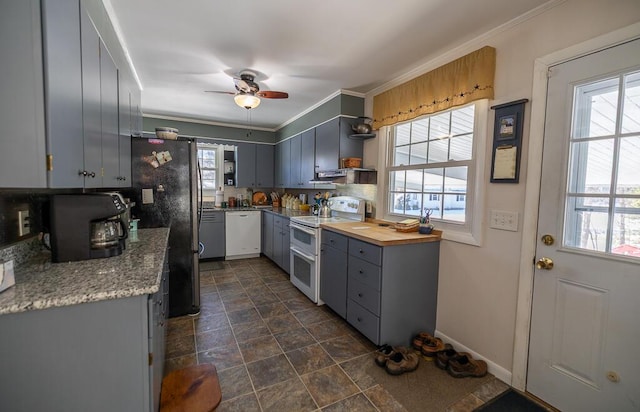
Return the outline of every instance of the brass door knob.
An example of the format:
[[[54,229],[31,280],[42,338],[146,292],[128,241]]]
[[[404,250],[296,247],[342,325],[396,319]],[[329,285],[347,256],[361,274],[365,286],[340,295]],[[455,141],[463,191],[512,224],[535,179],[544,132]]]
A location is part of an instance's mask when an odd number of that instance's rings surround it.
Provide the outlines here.
[[[536,263],[536,267],[539,269],[551,270],[553,268],[554,264],[552,259],[545,257],[541,257]]]

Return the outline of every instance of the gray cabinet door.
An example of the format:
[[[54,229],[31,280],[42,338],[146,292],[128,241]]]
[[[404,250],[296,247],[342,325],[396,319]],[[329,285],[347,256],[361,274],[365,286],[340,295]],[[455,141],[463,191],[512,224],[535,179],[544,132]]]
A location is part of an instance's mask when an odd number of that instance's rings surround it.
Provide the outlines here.
[[[131,94],[126,86],[119,71],[119,93],[118,97],[119,109],[119,141],[118,145],[119,149],[119,187],[127,187],[131,186]]]
[[[327,244],[323,243],[321,247],[320,290],[320,296],[321,300],[343,318],[347,317],[347,266],[348,256],[346,250],[340,250]],[[323,239],[325,231],[323,231]]]
[[[363,140],[353,139],[349,137],[352,132],[350,123],[354,121],[345,118],[339,117],[325,123],[316,127],[316,141],[315,145],[316,153],[316,171],[323,170],[334,170],[340,167],[339,158],[350,157],[363,158]]]
[[[253,143],[237,143],[236,156],[236,187],[248,187],[250,188],[255,187],[256,165],[256,145]]]
[[[315,159],[316,171],[334,170],[339,168],[339,117],[316,127],[315,152],[316,150]]]
[[[48,186],[52,188],[79,188],[84,186],[84,178],[80,173],[84,168],[83,117],[83,98],[81,64],[81,37],[80,6],[78,1],[68,0],[62,1],[48,0],[42,2],[43,10],[43,46],[45,65],[45,97],[47,154],[51,156],[52,169],[48,174]]]
[[[308,182],[314,180],[315,174],[314,164],[315,158],[315,128],[302,133],[301,136],[300,169],[300,186],[306,188],[313,188],[313,185]]]
[[[256,171],[255,180],[257,188],[270,188],[274,187],[274,145],[256,144]]]
[[[103,42],[99,41],[100,63],[101,124],[102,148],[102,163],[103,187],[120,187],[120,172],[118,114],[118,71],[112,59]]]
[[[17,187],[46,188],[44,115],[42,90],[43,84],[43,74],[40,17],[40,1],[3,1],[0,16],[0,52],[2,56],[0,83],[0,143],[2,147],[0,154],[0,187],[4,188]],[[61,9],[65,10],[65,5],[61,5]]]
[[[273,260],[274,229],[274,217],[272,213],[267,212],[263,212],[262,219],[262,253],[269,258]]]
[[[301,157],[302,135],[297,135],[290,139],[290,152],[291,150],[289,173],[290,178],[289,183],[289,187],[294,188],[300,188],[302,180],[300,173],[301,167],[300,165],[302,160]]]
[[[100,75],[100,40],[97,32],[86,10],[82,9],[80,14],[81,18],[82,95],[84,162],[84,169],[86,173],[84,187],[89,188],[102,187],[102,135]]]
[[[282,188],[289,187],[290,183],[291,144],[291,140],[287,140],[277,144],[275,148],[275,168],[276,172],[275,179],[275,187]]]

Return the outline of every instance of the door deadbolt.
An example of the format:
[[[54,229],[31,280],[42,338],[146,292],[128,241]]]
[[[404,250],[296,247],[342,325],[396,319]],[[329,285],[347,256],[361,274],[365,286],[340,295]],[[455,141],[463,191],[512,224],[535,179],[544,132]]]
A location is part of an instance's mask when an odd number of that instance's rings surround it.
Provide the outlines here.
[[[541,237],[541,240],[545,245],[549,246],[554,244],[554,240],[553,236],[549,235],[550,234],[546,234]]]
[[[536,263],[536,267],[539,269],[551,270],[553,268],[554,264],[552,259],[545,257],[541,257]]]

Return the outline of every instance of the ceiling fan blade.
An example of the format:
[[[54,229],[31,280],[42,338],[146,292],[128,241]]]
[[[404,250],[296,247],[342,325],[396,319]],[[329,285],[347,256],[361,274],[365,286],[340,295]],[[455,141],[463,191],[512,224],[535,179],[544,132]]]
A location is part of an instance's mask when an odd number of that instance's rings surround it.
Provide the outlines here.
[[[255,94],[259,97],[265,98],[280,99],[288,98],[289,94],[285,92],[275,91],[260,91]]]
[[[203,92],[211,93],[224,94],[233,95],[237,94],[236,92],[218,91],[206,90]]]

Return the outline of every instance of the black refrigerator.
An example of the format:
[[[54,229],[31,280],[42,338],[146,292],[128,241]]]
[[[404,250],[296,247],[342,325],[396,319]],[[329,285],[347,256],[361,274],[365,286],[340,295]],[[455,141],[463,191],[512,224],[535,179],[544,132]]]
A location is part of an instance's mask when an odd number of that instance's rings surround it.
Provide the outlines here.
[[[196,142],[190,139],[170,140],[139,138],[132,138],[132,189],[122,191],[136,204],[132,209],[132,215],[139,219],[138,228],[170,227],[168,258],[169,268],[169,316],[173,317],[198,313],[200,309],[198,214],[198,170]]]

